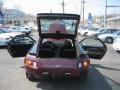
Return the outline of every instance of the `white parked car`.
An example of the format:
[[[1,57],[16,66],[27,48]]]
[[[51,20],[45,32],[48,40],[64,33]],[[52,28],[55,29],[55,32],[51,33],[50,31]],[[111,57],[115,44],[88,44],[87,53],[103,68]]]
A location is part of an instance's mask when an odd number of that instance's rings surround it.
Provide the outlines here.
[[[16,32],[11,33],[13,32],[10,33],[1,33],[0,36],[0,47],[3,46],[7,46],[8,42],[14,37],[18,35],[20,35],[24,33]]]
[[[7,29],[11,32],[20,32],[24,33],[28,35],[29,34],[31,34],[31,30],[32,31],[30,27],[24,26],[11,26]]]
[[[92,31],[89,31],[87,34],[87,36],[96,36],[94,35],[102,33],[105,29],[103,28],[101,28],[99,29],[95,31],[96,30]]]
[[[84,31],[86,31],[86,29],[84,28],[79,28],[78,30],[78,34],[81,35],[83,35]]]
[[[120,37],[116,39],[113,43],[113,48],[118,52],[120,52]]]
[[[107,43],[113,43],[114,40],[120,37],[120,30],[117,31],[111,34],[104,34],[98,35],[98,38]]]
[[[87,36],[87,33],[93,31],[92,29],[86,28],[88,29],[83,29],[79,31],[78,29],[78,33],[79,33],[84,36]]]
[[[32,27],[31,27],[27,25],[19,25],[21,26],[17,26],[22,29],[32,30]]]
[[[13,29],[13,32],[19,32],[24,33],[28,35],[29,34],[31,34],[31,30],[29,29],[19,28],[15,28],[17,29]]]
[[[84,35],[88,36],[92,36],[92,32],[93,33],[97,32],[93,30],[90,30]]]

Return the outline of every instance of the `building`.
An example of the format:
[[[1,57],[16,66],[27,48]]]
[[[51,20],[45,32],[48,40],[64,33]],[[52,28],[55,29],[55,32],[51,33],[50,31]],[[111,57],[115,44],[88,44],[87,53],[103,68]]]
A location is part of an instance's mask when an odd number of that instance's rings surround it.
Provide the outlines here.
[[[0,1],[0,27],[3,23],[4,25],[4,19],[3,8],[2,9],[3,5],[2,1]]]
[[[107,25],[108,25],[113,28],[119,28],[120,30],[120,15],[116,15],[118,16],[114,16],[107,19]]]
[[[34,23],[36,26],[37,21],[35,16],[31,15],[27,15],[23,12],[19,10],[15,9],[5,9],[4,12],[5,16],[4,23],[6,26],[15,25],[28,25],[30,23]]]
[[[4,15],[2,11],[0,9],[0,24],[4,24]]]
[[[0,27],[2,25],[6,26],[10,26],[13,25],[11,26],[16,25],[28,25],[29,23],[36,26],[37,23],[36,16],[30,15],[25,15],[27,14],[22,11],[18,9],[3,9],[3,2],[0,0]]]

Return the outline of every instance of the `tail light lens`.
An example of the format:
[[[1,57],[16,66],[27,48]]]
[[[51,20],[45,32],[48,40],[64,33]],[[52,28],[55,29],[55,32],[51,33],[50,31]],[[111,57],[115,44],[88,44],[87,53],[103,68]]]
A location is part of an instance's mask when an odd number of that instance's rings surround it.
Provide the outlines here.
[[[82,66],[86,67],[87,66],[89,65],[88,61],[84,61],[83,63],[82,61]]]
[[[36,68],[37,66],[37,62],[35,61],[26,59],[24,63],[26,65],[31,66]]]
[[[88,60],[84,60],[86,61],[80,62],[78,63],[78,67],[84,69],[84,70],[88,70],[90,62]]]
[[[90,62],[87,60],[82,62],[81,61],[81,65],[83,69],[88,69],[89,67]]]

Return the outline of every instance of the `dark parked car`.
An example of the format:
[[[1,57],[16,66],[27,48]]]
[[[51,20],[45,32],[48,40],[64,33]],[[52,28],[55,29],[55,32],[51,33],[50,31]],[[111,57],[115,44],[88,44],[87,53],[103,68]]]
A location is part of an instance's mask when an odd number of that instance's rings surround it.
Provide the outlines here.
[[[106,46],[105,45],[101,40],[93,38],[86,38],[84,39],[80,42],[78,42],[77,35],[77,31],[79,24],[80,16],[75,14],[70,14],[44,13],[39,13],[41,14],[37,14],[37,18],[39,34],[39,39],[36,43],[31,37],[23,35],[20,35],[16,37],[10,41],[8,46],[8,50],[12,57],[21,57],[25,56],[25,58],[24,63],[26,72],[26,76],[29,80],[33,81],[37,79],[45,78],[50,77],[54,79],[55,78],[78,78],[85,79],[87,78],[90,62],[90,58],[99,59],[101,59],[105,54],[107,50]],[[46,28],[43,27],[48,27]]]

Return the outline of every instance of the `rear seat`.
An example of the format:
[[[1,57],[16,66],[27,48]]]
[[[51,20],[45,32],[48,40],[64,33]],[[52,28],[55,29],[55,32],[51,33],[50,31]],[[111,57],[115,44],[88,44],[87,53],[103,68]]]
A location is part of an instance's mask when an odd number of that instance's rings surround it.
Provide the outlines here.
[[[75,48],[71,47],[72,48],[64,48],[62,52],[61,53],[61,57],[64,58],[75,58],[76,56],[76,52]]]
[[[73,46],[72,45],[70,41],[68,39],[66,42],[65,40],[65,44],[64,47],[61,48],[60,53],[60,57],[65,58],[75,58],[76,56],[76,48]]]
[[[40,46],[39,52],[39,56],[42,58],[51,58],[55,56],[53,55],[55,55],[52,47],[51,46],[49,41],[45,42]]]
[[[54,53],[52,49],[48,48],[40,48],[39,55],[41,58],[50,58],[54,57]]]

